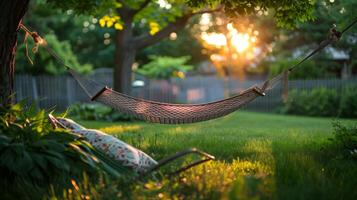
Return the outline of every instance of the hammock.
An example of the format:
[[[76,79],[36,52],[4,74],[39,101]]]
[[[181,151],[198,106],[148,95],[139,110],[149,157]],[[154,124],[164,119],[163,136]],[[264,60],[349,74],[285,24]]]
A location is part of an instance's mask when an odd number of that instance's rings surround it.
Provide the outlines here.
[[[320,43],[318,47],[298,63],[269,80],[265,81],[261,86],[254,86],[246,90],[235,96],[222,100],[214,102],[201,104],[174,104],[151,101],[134,97],[124,94],[115,91],[94,81],[81,76],[65,64],[64,60],[57,55],[36,32],[29,31],[25,26],[21,25],[21,28],[28,34],[32,36],[37,44],[41,44],[50,54],[65,66],[66,66],[69,72],[78,83],[92,101],[96,101],[102,103],[119,111],[135,117],[142,120],[154,123],[171,124],[177,124],[201,122],[221,117],[231,113],[237,110],[248,103],[261,96],[265,96],[265,93],[284,80],[286,90],[288,75],[291,72],[302,63],[327,46],[341,37],[341,35],[355,24],[357,20],[353,20],[355,21],[340,32],[335,29],[335,27],[331,28],[327,39]]]
[[[155,123],[170,124],[193,123],[217,118],[228,114],[235,111],[256,98],[260,96],[265,96],[264,91],[261,87],[255,86],[250,88],[235,96],[222,100],[210,103],[198,104],[173,104],[157,102],[137,98],[117,92],[107,87],[104,87],[94,81],[85,78],[79,75],[73,70],[69,69],[70,73],[79,84],[81,87],[91,99],[93,101],[99,102],[116,109],[120,112],[128,114],[142,120]],[[270,85],[270,81],[265,83]]]

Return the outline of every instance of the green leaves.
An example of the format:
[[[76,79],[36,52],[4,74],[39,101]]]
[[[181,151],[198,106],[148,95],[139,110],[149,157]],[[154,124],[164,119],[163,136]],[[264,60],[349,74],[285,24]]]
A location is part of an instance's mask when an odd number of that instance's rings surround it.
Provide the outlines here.
[[[137,70],[137,73],[141,74],[149,78],[168,79],[171,77],[185,78],[185,73],[193,69],[193,66],[184,64],[191,58],[189,56],[177,57],[178,58],[173,57],[163,56],[150,56],[151,62],[143,66]]]
[[[134,121],[134,117],[131,116],[123,113],[121,113],[107,106],[100,104],[92,103],[82,104],[84,103],[80,104],[75,104],[71,106],[69,110],[69,114],[73,117],[78,118],[82,120],[96,120],[115,121]]]
[[[263,13],[269,12],[273,12],[275,18],[278,25],[283,27],[292,28],[296,26],[297,22],[304,22],[313,18],[312,15],[315,3],[315,0],[298,0],[300,1],[288,0],[279,1],[273,0],[250,0],[246,1],[228,0],[187,0],[188,4],[192,7],[205,8],[209,5],[217,5],[217,3],[223,5],[224,9],[224,13],[228,15],[233,18],[252,14],[264,17]]]
[[[34,54],[29,53],[31,58],[35,65],[30,65],[25,53],[26,49],[25,44],[21,44],[18,48],[19,53],[16,54],[18,63],[15,71],[22,73],[26,73],[38,75],[39,74],[45,74],[56,75],[63,74],[67,72],[66,68],[60,63],[53,58],[51,56],[45,49],[40,47],[38,53]],[[71,47],[70,41],[59,41],[56,35],[52,34],[43,35],[48,44],[60,57],[65,59],[65,63],[75,70],[80,73],[89,73],[92,69],[92,65],[88,64],[80,64],[76,56]],[[30,48],[33,44],[33,41],[30,38],[28,41]]]
[[[333,135],[334,133],[334,141],[339,145],[342,147],[346,154],[356,159],[357,159],[357,123],[352,126],[346,126],[342,124],[338,121],[337,121],[333,123],[334,130]]]
[[[357,116],[357,104],[355,100],[357,97],[356,86],[345,86],[339,90],[335,89],[323,88],[315,88],[310,91],[298,90],[292,90],[289,95],[289,98],[286,104],[284,105],[283,112],[289,114],[294,114],[312,116],[322,116],[341,117],[352,118]]]
[[[61,193],[64,189],[72,187],[71,180],[81,180],[83,177],[83,173],[90,175],[94,183],[101,173],[105,173],[114,178],[118,178],[126,175],[131,177],[135,176],[134,172],[112,161],[103,154],[95,149],[87,142],[82,137],[60,129],[54,130],[47,120],[45,111],[41,111],[35,112],[32,106],[28,107],[25,101],[17,104],[7,109],[1,107],[0,114],[0,173],[2,177],[0,180],[0,193],[11,195],[18,197],[26,196],[31,199],[38,199],[45,195],[51,185],[54,185],[57,192]],[[32,191],[40,191],[31,194],[21,193],[24,182]],[[13,195],[10,191],[14,191]]]

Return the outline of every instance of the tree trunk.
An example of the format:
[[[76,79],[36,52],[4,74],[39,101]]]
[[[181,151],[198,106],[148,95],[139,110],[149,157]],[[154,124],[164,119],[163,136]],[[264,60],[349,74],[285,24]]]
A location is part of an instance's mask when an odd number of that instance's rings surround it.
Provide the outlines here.
[[[148,34],[142,34],[144,35],[133,37],[133,29],[132,25],[134,16],[137,11],[124,8],[120,8],[118,12],[124,22],[124,29],[116,32],[116,48],[115,57],[114,80],[114,90],[127,94],[130,94],[131,89],[132,73],[132,66],[135,61],[136,52],[141,49],[145,48],[154,44],[160,41],[171,33],[184,28],[188,20],[193,14],[188,14],[176,19],[176,21],[171,23],[153,36]],[[150,0],[147,0],[146,3],[150,2]],[[145,3],[142,5],[145,6]]]
[[[114,90],[127,94],[130,94],[131,89],[132,73],[132,68],[131,70],[132,65],[135,61],[136,50],[132,43],[133,32],[132,34],[132,20],[128,19],[124,24],[124,29],[116,32],[116,38],[115,67],[114,70]]]
[[[26,12],[28,7],[29,0],[4,0],[0,2],[0,106],[7,106],[11,104],[13,99],[9,97],[13,95],[14,79],[15,61],[15,57],[17,42],[17,35],[19,24],[22,18]]]

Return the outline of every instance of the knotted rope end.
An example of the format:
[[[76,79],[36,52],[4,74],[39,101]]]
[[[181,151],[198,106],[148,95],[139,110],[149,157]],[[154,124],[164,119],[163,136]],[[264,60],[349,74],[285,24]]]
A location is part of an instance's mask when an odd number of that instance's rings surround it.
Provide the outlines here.
[[[333,26],[330,28],[328,36],[328,39],[334,42],[339,40],[341,37],[342,36],[342,32],[338,31],[337,31],[336,27],[337,27],[334,23]]]
[[[24,40],[25,46],[26,56],[32,66],[33,64],[33,62],[30,56],[29,57],[28,48],[28,36],[30,36],[32,37],[34,42],[35,42],[33,49],[32,47],[32,51],[35,55],[37,53],[40,45],[45,45],[47,44],[46,40],[41,37],[37,32],[33,31],[33,32],[28,29],[27,27],[22,24],[20,24],[20,28],[24,31],[25,31],[25,35]]]

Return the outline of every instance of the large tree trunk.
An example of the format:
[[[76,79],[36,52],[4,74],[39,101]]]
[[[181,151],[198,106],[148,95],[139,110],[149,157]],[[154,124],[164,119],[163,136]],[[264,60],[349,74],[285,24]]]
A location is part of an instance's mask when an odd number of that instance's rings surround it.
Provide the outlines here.
[[[133,32],[132,34],[132,21],[129,17],[124,23],[124,29],[116,32],[116,38],[115,67],[114,70],[114,90],[118,91],[123,93],[130,94],[131,86],[132,71],[131,67],[135,60],[136,50],[132,43]]]
[[[135,61],[136,52],[142,49],[152,45],[160,41],[171,33],[179,30],[184,28],[189,18],[193,16],[191,13],[180,17],[176,19],[176,21],[171,23],[164,28],[153,36],[149,34],[144,34],[140,36],[133,36],[133,19],[136,13],[137,13],[152,1],[150,0],[145,0],[138,10],[134,10],[129,8],[123,7],[117,10],[118,13],[121,17],[124,23],[124,29],[120,31],[117,31],[116,36],[115,45],[116,43],[115,62],[114,73],[113,78],[114,84],[114,90],[118,91],[123,93],[130,94],[131,89],[132,73],[132,66]]]
[[[14,80],[15,58],[16,49],[17,43],[17,34],[18,28],[22,18],[27,10],[28,6],[29,0],[2,0],[0,3],[0,106],[7,106],[11,104],[13,98],[8,98],[13,94]]]

